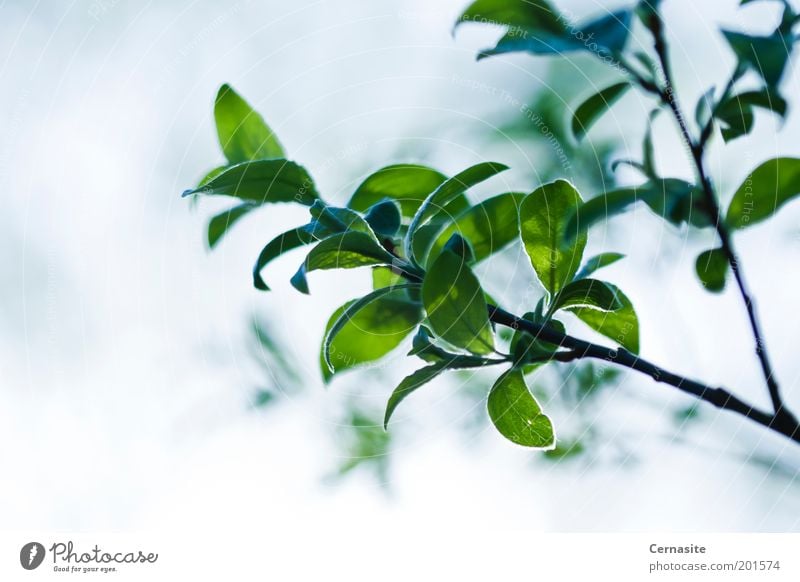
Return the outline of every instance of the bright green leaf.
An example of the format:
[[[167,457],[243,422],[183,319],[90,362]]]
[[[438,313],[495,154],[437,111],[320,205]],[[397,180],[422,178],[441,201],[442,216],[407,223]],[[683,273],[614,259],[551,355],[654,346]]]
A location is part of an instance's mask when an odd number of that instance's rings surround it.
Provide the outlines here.
[[[240,96],[229,85],[225,84],[219,90],[215,103],[214,113],[219,141],[225,156],[231,164],[260,159],[286,158],[285,153],[275,134],[267,125],[259,114]]]
[[[488,318],[487,304],[478,280],[469,268],[463,258],[451,252],[444,251],[439,256],[426,275],[423,283],[422,296],[430,325],[435,333],[454,346],[465,349],[476,354],[487,354],[493,351],[493,334]]]
[[[399,288],[374,297],[369,301],[360,300],[350,301],[336,310],[327,323],[325,339],[320,351],[320,362],[323,376],[327,382],[333,374],[332,370],[338,373],[362,364],[378,360],[398,346],[422,320],[422,310],[420,304],[408,301],[406,294]],[[329,364],[325,357],[326,346],[329,354]],[[359,308],[354,307],[358,302],[362,302]]]
[[[245,201],[250,201],[259,204],[277,202],[296,202],[310,206],[318,197],[313,181],[305,168],[291,161],[279,159],[238,163],[228,168],[201,186],[184,192],[183,196],[197,194],[233,196]]]
[[[741,229],[751,226],[770,217],[782,206],[800,194],[800,159],[784,157],[770,159],[759,166],[749,175],[734,194],[727,212],[726,222],[730,228]]]
[[[550,418],[543,413],[540,406],[527,387],[522,371],[513,369],[501,375],[492,388],[487,401],[488,413],[497,430],[510,441],[523,446],[541,449],[551,449],[555,447],[555,432]]]
[[[587,307],[577,307],[568,309],[592,329],[614,341],[632,353],[639,354],[639,325],[637,315],[628,297],[620,289],[609,283],[605,283],[614,291],[617,298],[622,304],[622,308],[609,312],[601,311]]]
[[[614,311],[622,308],[623,304],[617,296],[615,289],[609,284],[592,278],[584,278],[572,282],[567,285],[556,294],[552,304],[551,311],[573,307],[590,307],[605,311]]]
[[[532,265],[544,287],[553,295],[573,279],[580,265],[587,238],[585,231],[573,236],[571,242],[567,241],[566,221],[572,214],[581,202],[581,197],[571,184],[561,179],[541,187],[525,197],[520,208],[520,232],[523,243]]]
[[[403,216],[412,217],[426,197],[447,179],[445,175],[431,168],[425,166],[408,164],[400,164],[388,166],[377,171],[365,179],[356,190],[347,205],[351,209],[362,212],[368,211],[371,207],[385,199],[395,200],[400,204]]]

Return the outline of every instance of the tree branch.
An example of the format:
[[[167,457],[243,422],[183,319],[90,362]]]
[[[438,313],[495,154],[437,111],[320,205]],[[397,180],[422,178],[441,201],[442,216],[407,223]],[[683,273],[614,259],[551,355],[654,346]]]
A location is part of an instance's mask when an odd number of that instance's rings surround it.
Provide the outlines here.
[[[674,84],[660,15],[654,14],[650,26],[654,40],[654,48],[662,68],[665,86],[660,93],[661,99],[670,109],[688,148],[700,182],[705,201],[705,209],[714,225],[720,241],[722,249],[731,268],[740,295],[744,303],[755,342],[755,351],[758,358],[776,416],[787,416],[788,421],[797,422],[793,415],[786,409],[780,394],[780,390],[769,359],[765,341],[757,316],[753,299],[747,284],[729,232],[722,216],[715,192],[705,169],[704,154],[708,136],[704,134],[697,142],[692,139],[674,90]]]
[[[541,340],[568,348],[575,357],[599,359],[646,374],[657,382],[668,384],[722,409],[738,413],[800,444],[800,425],[791,415],[776,413],[772,414],[756,408],[746,403],[722,387],[711,387],[668,371],[626,350],[606,347],[573,337],[545,325],[535,323],[518,317],[497,306],[489,305],[489,316],[491,321],[517,330],[522,330]]]

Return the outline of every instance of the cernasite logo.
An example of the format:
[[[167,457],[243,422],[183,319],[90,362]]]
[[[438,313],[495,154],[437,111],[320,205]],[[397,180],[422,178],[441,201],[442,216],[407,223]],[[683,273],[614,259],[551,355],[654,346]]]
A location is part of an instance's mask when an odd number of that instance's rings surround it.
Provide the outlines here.
[[[29,542],[23,546],[20,552],[20,562],[23,568],[27,570],[32,570],[40,566],[44,559],[46,552],[44,546],[38,542]]]

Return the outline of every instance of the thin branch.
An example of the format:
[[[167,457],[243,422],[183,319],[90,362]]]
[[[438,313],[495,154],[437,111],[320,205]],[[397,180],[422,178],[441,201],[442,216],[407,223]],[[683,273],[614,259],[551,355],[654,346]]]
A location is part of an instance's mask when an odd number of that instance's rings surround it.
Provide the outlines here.
[[[705,168],[704,154],[707,137],[701,136],[700,141],[696,142],[692,139],[674,90],[674,84],[660,15],[655,14],[650,27],[654,38],[654,47],[663,71],[665,86],[661,92],[662,101],[669,107],[678,125],[683,138],[689,150],[700,181],[705,200],[706,210],[714,225],[720,240],[721,247],[731,268],[741,297],[744,302],[755,343],[755,349],[768,389],[774,412],[779,416],[785,415],[795,422],[793,415],[786,409],[780,394],[780,390],[769,359],[763,334],[755,310],[755,306],[733,245],[732,239],[723,219],[714,190]]]
[[[657,382],[668,384],[722,409],[738,413],[800,444],[800,424],[790,415],[777,413],[773,414],[759,409],[743,401],[724,388],[719,387],[715,388],[668,371],[626,350],[606,347],[573,337],[548,326],[535,323],[518,317],[494,305],[489,305],[489,318],[497,324],[526,331],[538,339],[570,349],[570,357],[599,359],[640,372],[649,376]]]

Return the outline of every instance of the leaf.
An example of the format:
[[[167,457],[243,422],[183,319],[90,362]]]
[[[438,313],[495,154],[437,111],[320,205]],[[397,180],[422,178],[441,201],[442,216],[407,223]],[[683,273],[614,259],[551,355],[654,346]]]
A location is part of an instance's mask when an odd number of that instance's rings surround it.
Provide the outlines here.
[[[393,272],[391,268],[382,266],[375,266],[372,270],[373,289],[378,289],[384,287],[388,287],[400,284],[405,281],[404,277],[397,273]]]
[[[418,230],[430,219],[455,199],[473,186],[484,181],[497,174],[508,169],[505,165],[492,162],[484,162],[472,166],[445,181],[425,199],[412,218],[406,238],[405,250],[408,257],[415,261],[414,246],[414,238]]]
[[[493,197],[473,206],[457,217],[454,221],[444,228],[434,242],[428,257],[428,264],[431,264],[452,234],[458,233],[470,242],[477,263],[499,251],[519,236],[519,207],[524,197],[522,193],[505,193]]]
[[[580,279],[588,277],[601,268],[608,266],[624,258],[626,255],[614,252],[606,252],[594,256],[588,260],[576,275],[576,279]]]
[[[314,220],[333,233],[340,233],[350,231],[357,231],[367,233],[374,238],[374,232],[367,222],[364,217],[350,209],[330,206],[325,203],[321,200],[316,200],[310,208],[310,214]]]
[[[629,82],[625,81],[610,86],[593,95],[582,103],[577,109],[572,119],[572,132],[576,139],[580,141],[589,129],[602,115],[607,110],[632,86]]]
[[[331,357],[331,348],[338,334],[347,328],[354,326],[364,334],[370,334],[369,338],[362,338],[366,343],[377,344],[369,346],[371,353],[379,352],[387,346],[386,353],[395,347],[422,319],[422,311],[419,304],[410,302],[405,294],[399,292],[419,284],[405,284],[377,289],[357,300],[348,303],[335,322],[329,328],[324,336],[322,350],[323,359],[331,372],[335,370]],[[386,341],[387,328],[391,337]],[[391,313],[394,309],[398,313]]]
[[[754,36],[732,31],[723,30],[722,33],[736,55],[741,66],[748,68],[758,75],[762,77],[769,87],[776,88],[784,74],[793,42],[790,34],[786,35],[777,30],[773,34],[766,36]]]
[[[754,125],[755,115],[753,109],[757,107],[771,111],[777,114],[781,117],[785,117],[788,106],[786,100],[776,92],[765,89],[758,91],[748,91],[731,97],[719,105],[714,112],[715,118],[720,122],[722,135],[725,141],[730,141],[735,138],[749,133]]]
[[[695,109],[695,120],[699,127],[702,128],[707,124],[711,116],[712,111],[714,108],[714,101],[715,87],[711,86],[698,100]]]
[[[370,207],[365,216],[366,221],[375,233],[385,236],[392,237],[397,233],[401,225],[401,213],[399,205],[395,202],[391,200],[385,200]]]
[[[231,166],[198,188],[187,190],[182,194],[184,197],[192,194],[221,195],[233,196],[245,201],[251,201],[258,204],[278,202],[296,202],[310,206],[318,197],[312,178],[302,166],[288,160],[276,159],[244,162]]]
[[[267,125],[259,114],[229,85],[225,84],[220,87],[215,102],[214,113],[219,141],[225,156],[231,164],[259,159],[276,158],[286,158],[285,153],[275,134]]]
[[[697,275],[701,282],[708,291],[716,293],[720,292],[724,289],[728,266],[727,258],[722,248],[715,248],[703,252],[698,255],[695,266]]]
[[[507,439],[519,445],[541,449],[554,449],[556,441],[551,419],[543,413],[538,403],[528,389],[521,371],[513,369],[500,376],[490,391],[487,402],[488,413],[497,430]]]
[[[366,233],[355,231],[350,231],[334,235],[323,240],[311,250],[303,264],[291,280],[291,284],[298,290],[304,293],[309,293],[305,275],[313,270],[346,269],[372,265],[391,265],[394,257],[390,254],[371,236]]]
[[[530,364],[539,365],[548,361],[559,349],[560,345],[547,342],[519,328],[513,334],[510,346],[511,352],[515,366],[524,366],[523,371],[528,372],[531,368]],[[530,313],[523,314],[523,319],[540,324],[544,324],[545,320],[541,313]],[[565,327],[560,321],[551,318],[547,322],[547,326],[563,334],[567,333]]]
[[[488,354],[494,350],[493,334],[488,318],[487,304],[478,280],[466,264],[463,258],[449,251],[443,251],[436,260],[424,278],[422,292],[423,302],[431,328],[439,336],[451,344],[476,354]]]
[[[434,169],[425,166],[408,164],[386,166],[372,174],[361,183],[352,196],[347,205],[351,209],[362,212],[366,212],[374,205],[386,199],[395,200],[400,204],[403,216],[412,217],[426,197],[447,179],[446,176]]]
[[[605,312],[586,307],[576,307],[568,309],[592,329],[614,341],[632,353],[639,354],[639,325],[636,313],[628,297],[617,287],[609,283],[606,283],[615,293],[622,306],[621,308],[610,312]]]
[[[579,205],[581,201],[580,195],[571,184],[562,179],[540,187],[525,198],[520,206],[520,232],[523,243],[532,265],[542,284],[549,293],[554,294],[571,281],[579,267],[587,240],[585,232],[580,233],[573,237],[571,242],[567,241],[566,221]]]
[[[417,370],[410,375],[404,378],[392,393],[387,403],[384,418],[384,429],[386,429],[393,413],[402,400],[422,386],[432,380],[448,368],[445,362],[438,362]]]
[[[527,26],[511,26],[508,31],[498,42],[494,48],[481,51],[478,56],[478,60],[491,56],[515,52],[525,52],[536,55],[558,55],[579,51],[586,51],[602,59],[607,60],[623,49],[629,35],[631,16],[631,10],[621,10],[589,22],[578,29],[574,27],[552,30]]]
[[[796,158],[783,157],[768,160],[760,165],[747,177],[734,194],[727,212],[726,222],[730,228],[741,229],[751,226],[769,218],[782,206],[800,194],[800,159]]]
[[[332,375],[365,363],[376,361],[390,352],[400,344],[422,320],[422,309],[418,303],[410,302],[402,289],[384,290],[382,295],[367,295],[371,299],[364,298],[345,303],[333,313],[326,326],[325,338],[320,351],[320,364],[324,379],[328,381]]]
[[[568,220],[566,228],[567,233],[584,232],[599,222],[609,219],[624,212],[635,203],[641,201],[647,204],[655,214],[678,226],[685,222],[700,227],[712,224],[705,210],[703,194],[695,185],[680,179],[667,178],[651,180],[639,186],[623,188],[603,193],[582,204],[573,212]]]
[[[310,232],[309,226],[305,226],[289,230],[277,236],[264,246],[258,257],[253,269],[253,281],[256,288],[263,291],[268,291],[269,288],[261,276],[261,272],[266,265],[273,260],[284,253],[317,240]]]
[[[555,297],[550,311],[554,312],[559,309],[581,306],[594,308],[605,311],[614,311],[622,308],[623,304],[617,296],[615,289],[609,284],[595,279],[585,278],[571,282],[560,291]]]
[[[546,0],[524,1],[494,0],[475,0],[456,21],[456,26],[466,22],[470,22],[505,25],[524,28],[530,30],[546,31],[558,35],[566,32],[561,16]]]
[[[253,203],[247,202],[229,209],[215,216],[209,221],[208,228],[208,241],[209,247],[213,249],[219,241],[233,225],[236,222],[250,211],[257,207]]]

